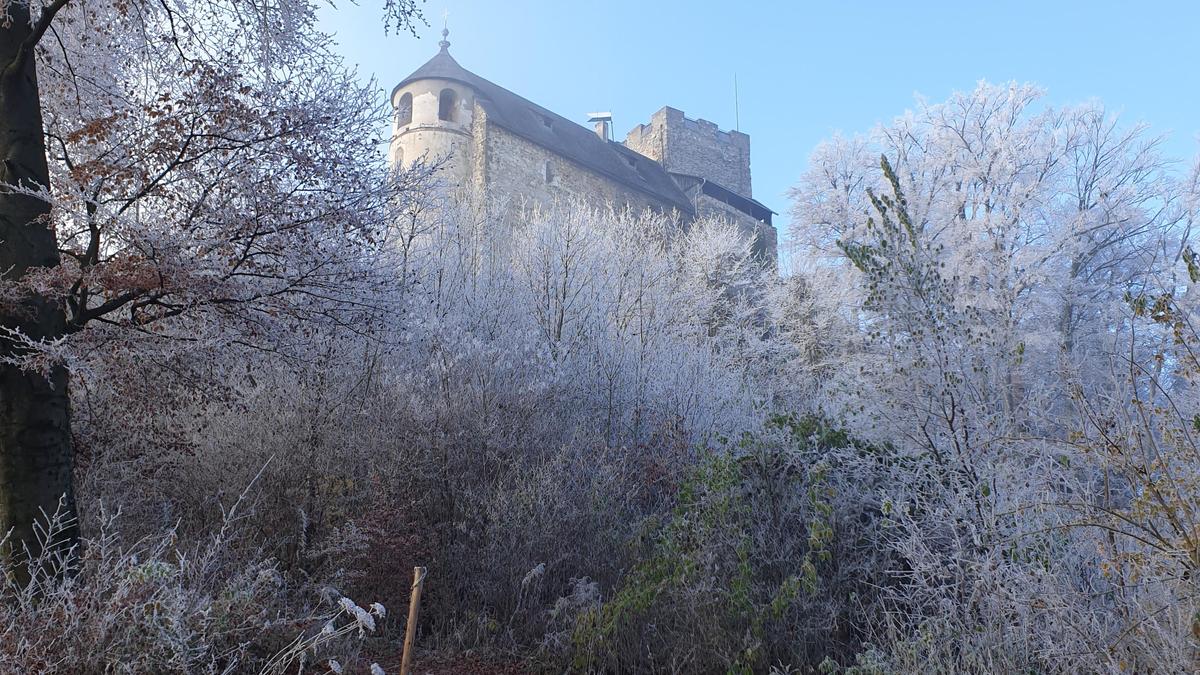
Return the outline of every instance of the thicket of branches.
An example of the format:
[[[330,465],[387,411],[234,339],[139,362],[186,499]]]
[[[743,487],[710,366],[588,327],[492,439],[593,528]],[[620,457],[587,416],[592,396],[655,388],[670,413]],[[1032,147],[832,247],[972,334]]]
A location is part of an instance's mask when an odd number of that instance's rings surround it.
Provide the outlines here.
[[[827,308],[856,328],[841,375],[833,377],[821,404],[864,436],[894,445],[926,467],[888,495],[896,514],[889,545],[902,559],[887,595],[894,608],[871,631],[887,669],[962,672],[1070,671],[1163,672],[1193,670],[1197,663],[1197,589],[1193,578],[1196,456],[1190,448],[1196,412],[1191,385],[1195,272],[1188,240],[1197,216],[1196,167],[1181,172],[1157,153],[1158,141],[1141,126],[1127,126],[1097,104],[1062,109],[1045,106],[1033,86],[983,84],[944,103],[923,106],[865,137],[835,139],[819,148],[793,194],[793,236],[819,294],[841,303]]]

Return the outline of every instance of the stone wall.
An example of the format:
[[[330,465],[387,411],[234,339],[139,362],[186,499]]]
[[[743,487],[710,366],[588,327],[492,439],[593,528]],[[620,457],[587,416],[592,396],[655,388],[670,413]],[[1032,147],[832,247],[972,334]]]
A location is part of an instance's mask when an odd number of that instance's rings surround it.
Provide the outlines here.
[[[597,206],[612,204],[619,208],[627,205],[637,210],[648,208],[662,213],[671,213],[675,209],[664,205],[653,197],[592,171],[542,147],[493,124],[487,124],[485,130],[485,165],[477,175],[478,185],[486,186],[491,196],[509,196],[509,202],[504,206],[510,219],[517,217],[523,207],[549,206],[555,203],[579,199]]]
[[[669,107],[664,107],[652,115],[649,124],[639,125],[630,131],[624,143],[627,147],[663,164],[668,171],[701,177],[746,197],[752,197],[749,135],[736,131],[721,131],[712,121],[687,119],[682,111]]]
[[[693,193],[693,202],[696,208],[697,218],[716,218],[728,220],[736,225],[741,232],[753,239],[753,249],[756,254],[764,259],[774,262],[777,258],[777,237],[775,228],[719,200],[702,193]]]

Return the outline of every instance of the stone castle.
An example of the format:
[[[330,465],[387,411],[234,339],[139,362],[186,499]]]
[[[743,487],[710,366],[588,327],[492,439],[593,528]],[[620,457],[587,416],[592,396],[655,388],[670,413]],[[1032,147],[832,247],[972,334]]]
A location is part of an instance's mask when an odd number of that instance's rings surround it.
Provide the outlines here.
[[[771,210],[752,197],[749,135],[736,131],[723,131],[710,121],[687,119],[682,111],[667,106],[653,114],[649,123],[636,126],[621,144],[610,139],[611,116],[598,115],[592,130],[550,111],[464,69],[450,54],[445,30],[439,53],[398,84],[390,95],[395,114],[389,161],[400,167],[422,158],[444,160],[443,170],[452,184],[510,197],[522,204],[548,205],[558,200],[581,198],[593,202],[652,209],[675,217],[684,227],[698,217],[716,216],[730,219],[753,238],[756,252],[772,262],[776,260],[776,235]]]

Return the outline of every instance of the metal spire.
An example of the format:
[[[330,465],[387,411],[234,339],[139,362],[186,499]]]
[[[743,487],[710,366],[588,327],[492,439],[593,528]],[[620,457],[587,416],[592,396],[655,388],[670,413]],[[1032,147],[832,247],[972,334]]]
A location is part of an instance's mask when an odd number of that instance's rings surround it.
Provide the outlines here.
[[[448,9],[443,11],[443,24],[442,39],[438,44],[442,51],[447,51],[450,45],[448,38],[449,33],[448,28],[448,20],[449,12]]]

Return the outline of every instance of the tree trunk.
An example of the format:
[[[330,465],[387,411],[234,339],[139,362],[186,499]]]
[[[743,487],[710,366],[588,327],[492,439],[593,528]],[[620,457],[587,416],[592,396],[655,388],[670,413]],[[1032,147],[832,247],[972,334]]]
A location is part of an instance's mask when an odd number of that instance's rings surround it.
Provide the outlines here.
[[[48,376],[0,364],[0,534],[11,529],[13,550],[0,552],[0,556],[17,552],[22,543],[36,553],[39,545],[34,534],[33,524],[43,513],[54,513],[63,498],[70,518],[74,511],[67,371],[61,366],[53,367]],[[0,164],[0,182],[34,188],[50,185],[35,65],[28,8],[22,3],[9,3],[10,26],[0,28]],[[58,265],[57,243],[49,224],[50,205],[39,199],[0,191],[0,272],[6,280],[18,280],[32,269]],[[35,340],[62,336],[66,320],[61,304],[34,294],[15,307],[0,306],[0,326],[19,330]],[[73,524],[51,544],[71,546],[77,541],[78,530]],[[0,336],[0,355],[19,355],[20,346]],[[27,572],[17,565],[18,576]]]

